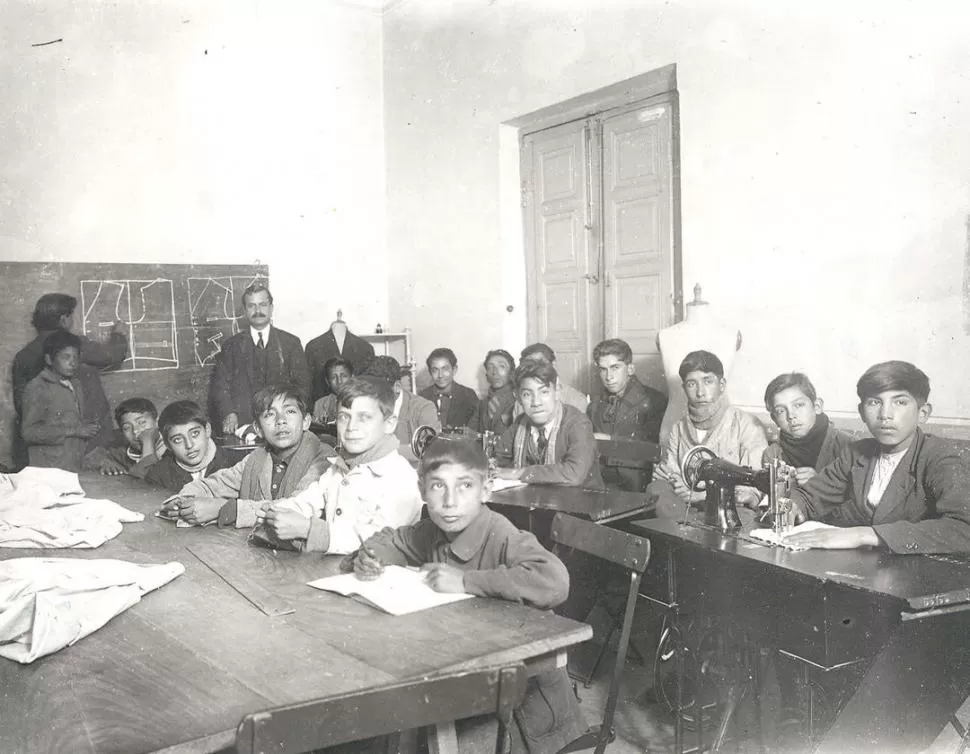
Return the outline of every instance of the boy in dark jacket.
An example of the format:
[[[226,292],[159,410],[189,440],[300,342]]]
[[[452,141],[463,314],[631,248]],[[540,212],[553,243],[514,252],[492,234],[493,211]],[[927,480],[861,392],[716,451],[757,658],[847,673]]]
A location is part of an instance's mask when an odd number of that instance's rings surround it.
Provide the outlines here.
[[[873,437],[855,442],[831,464],[791,494],[798,518],[818,520],[835,526],[787,535],[786,541],[796,546],[830,549],[851,549],[864,546],[884,548],[899,554],[950,553],[970,553],[970,499],[967,495],[967,472],[950,443],[922,432],[919,427],[931,414],[929,379],[923,372],[908,362],[891,361],[874,365],[857,382],[860,415]]]
[[[410,526],[384,530],[368,539],[353,558],[353,568],[358,577],[366,580],[378,577],[385,565],[423,566],[430,587],[443,592],[464,592],[522,603],[547,611],[564,601],[569,591],[569,575],[561,561],[540,545],[532,534],[518,530],[507,519],[484,506],[489,494],[487,459],[481,447],[472,442],[436,439],[422,457],[418,475],[430,518]],[[565,670],[558,668],[530,678],[523,703],[514,713],[516,724],[511,732],[512,752],[527,750],[532,754],[554,754],[586,730]],[[460,743],[476,726],[458,725]]]
[[[183,486],[234,465],[225,451],[212,440],[210,423],[199,405],[193,401],[181,400],[168,405],[158,418],[158,429],[168,451],[162,458],[149,468],[144,479],[155,486],[175,491],[181,490]]]

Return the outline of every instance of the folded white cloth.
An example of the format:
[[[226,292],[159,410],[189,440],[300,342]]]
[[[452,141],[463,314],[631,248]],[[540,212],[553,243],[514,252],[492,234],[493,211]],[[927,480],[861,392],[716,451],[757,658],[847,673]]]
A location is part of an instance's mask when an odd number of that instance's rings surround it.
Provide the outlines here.
[[[122,532],[122,524],[145,520],[143,514],[127,509],[111,501],[85,498],[76,474],[58,469],[42,469],[29,467],[17,474],[0,476],[0,547],[33,548],[94,548]]]
[[[111,619],[139,601],[142,595],[167,583],[184,572],[184,567],[175,561],[161,565],[141,565],[112,559],[80,559],[17,558],[0,562],[0,655],[25,664],[71,645],[104,625]]]

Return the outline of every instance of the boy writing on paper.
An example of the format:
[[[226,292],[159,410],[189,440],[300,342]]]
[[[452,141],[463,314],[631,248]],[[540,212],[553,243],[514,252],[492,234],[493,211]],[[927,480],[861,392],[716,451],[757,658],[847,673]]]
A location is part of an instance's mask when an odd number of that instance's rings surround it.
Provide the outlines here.
[[[155,486],[177,491],[193,481],[200,480],[233,465],[225,451],[211,439],[211,424],[199,405],[193,401],[183,400],[169,404],[161,413],[158,422],[158,429],[168,451],[165,455],[146,471],[145,480]]]
[[[541,546],[533,534],[516,529],[507,519],[483,505],[489,496],[488,463],[482,448],[473,441],[438,439],[432,443],[420,461],[420,484],[430,518],[405,527],[384,530],[367,539],[353,558],[353,568],[359,579],[377,579],[385,565],[422,566],[430,586],[440,592],[464,592],[522,603],[547,611],[565,601],[569,591],[569,575],[561,560]],[[558,668],[530,678],[523,703],[516,711],[511,750],[543,754],[557,752],[586,730],[565,670]],[[480,721],[458,725],[460,746],[482,730]]]
[[[779,440],[770,444],[763,455],[763,461],[767,462],[777,458],[794,469],[796,482],[800,484],[805,483],[838,457],[851,443],[851,437],[831,424],[823,409],[823,402],[818,396],[812,383],[805,374],[794,372],[779,375],[768,384],[765,394],[765,406],[779,430]]]
[[[792,491],[797,519],[818,520],[835,526],[788,534],[784,543],[799,547],[842,549],[877,547],[903,554],[970,552],[970,497],[967,492],[970,476],[954,449],[944,440],[924,433],[920,427],[931,415],[929,378],[910,362],[890,361],[871,366],[857,382],[860,415],[873,437],[854,442],[819,474]]]
[[[422,505],[416,472],[398,452],[399,442],[395,436],[394,395],[392,388],[385,380],[371,377],[358,377],[345,382],[338,394],[337,430],[340,450],[328,458],[330,465],[320,478],[299,495],[264,505],[261,511],[267,542],[297,550],[345,554],[355,551],[362,542],[381,529],[414,523],[419,519]]]
[[[252,411],[258,433],[265,443],[265,447],[258,447],[240,462],[204,478],[191,481],[162,505],[162,513],[169,516],[176,515],[189,523],[197,525],[218,521],[219,526],[254,527],[265,501],[296,495],[318,480],[328,466],[327,456],[334,452],[308,431],[310,420],[301,390],[295,386],[281,384],[265,386],[255,393],[252,400]]]

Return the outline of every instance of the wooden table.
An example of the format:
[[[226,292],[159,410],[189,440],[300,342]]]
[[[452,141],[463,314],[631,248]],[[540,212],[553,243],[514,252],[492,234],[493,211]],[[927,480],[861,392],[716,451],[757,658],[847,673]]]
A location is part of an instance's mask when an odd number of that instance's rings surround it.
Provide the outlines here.
[[[918,751],[929,745],[966,697],[970,665],[970,561],[961,557],[899,555],[877,550],[813,550],[793,552],[702,527],[661,519],[631,522],[631,529],[651,540],[653,551],[650,569],[641,591],[669,608],[673,615],[708,616],[726,626],[746,632],[757,644],[782,651],[816,673],[846,678],[846,702],[820,742],[819,751]]]
[[[529,484],[492,493],[489,503],[523,509],[568,513],[599,523],[609,523],[639,515],[646,511],[648,503],[647,494],[613,490],[593,490],[577,487],[535,484]]]
[[[524,661],[533,673],[564,662],[564,650],[591,637],[590,627],[556,615],[499,600],[473,599],[401,617],[389,616],[359,602],[310,588],[304,582],[337,572],[339,558],[259,549],[246,544],[246,531],[210,527],[180,529],[151,515],[165,495],[135,479],[82,476],[82,485],[90,497],[104,497],[146,514],[145,522],[125,525],[122,535],[95,550],[0,550],[0,558],[30,556],[122,559],[139,563],[181,562],[187,570],[181,577],[142,598],[141,602],[77,644],[26,666],[0,659],[0,752],[140,753],[175,746],[174,751],[217,751],[233,743],[235,728],[244,714],[273,706],[382,685],[439,672]],[[248,584],[251,595],[273,594],[295,612],[270,618],[186,548],[220,560],[226,573]]]

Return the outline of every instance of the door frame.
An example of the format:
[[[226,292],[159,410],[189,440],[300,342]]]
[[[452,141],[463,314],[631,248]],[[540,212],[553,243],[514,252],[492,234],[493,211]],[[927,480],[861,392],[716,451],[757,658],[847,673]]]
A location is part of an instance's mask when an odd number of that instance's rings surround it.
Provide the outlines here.
[[[672,323],[683,320],[683,290],[679,95],[677,90],[676,63],[654,70],[575,97],[505,122],[503,126],[515,129],[519,156],[525,152],[525,136],[574,121],[582,120],[639,105],[647,105],[655,98],[669,104],[671,109],[671,255],[673,288],[669,311]],[[528,342],[535,342],[538,336],[538,326],[535,308],[535,252],[533,240],[526,232],[522,234],[525,262],[526,333]],[[528,168],[523,161],[518,163],[519,175],[519,209],[523,230],[526,224],[527,188],[524,179]],[[591,217],[598,223],[599,197],[589,197],[593,203]]]

